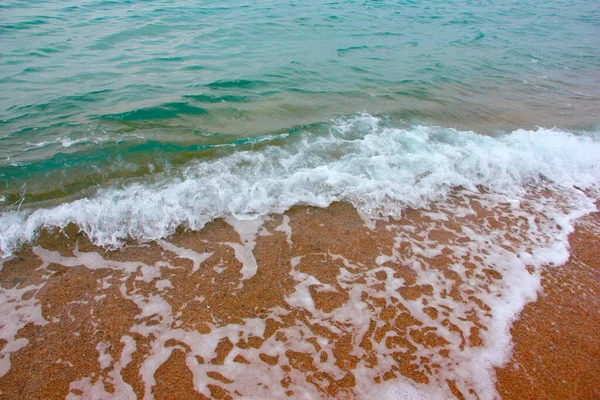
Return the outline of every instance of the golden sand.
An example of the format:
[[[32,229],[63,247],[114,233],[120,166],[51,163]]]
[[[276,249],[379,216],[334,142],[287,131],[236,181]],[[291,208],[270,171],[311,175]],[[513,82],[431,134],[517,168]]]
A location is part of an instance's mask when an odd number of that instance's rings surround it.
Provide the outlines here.
[[[571,258],[565,265],[543,271],[543,293],[536,302],[528,304],[512,328],[512,334],[515,345],[512,359],[506,368],[497,371],[498,389],[504,399],[600,399],[600,238],[597,227],[600,223],[600,213],[594,213],[579,222],[575,232],[570,236]]]
[[[388,348],[403,349],[393,355],[395,364],[371,382],[374,386],[401,377],[430,385],[441,366],[426,358],[417,358],[417,344],[444,357],[454,356],[436,330],[421,324],[401,302],[386,303],[379,298],[366,299],[379,321],[373,321],[360,345],[363,357],[354,352],[353,337],[343,330],[337,333],[313,323],[307,310],[288,305],[297,285],[292,273],[310,275],[333,290],[321,290],[316,284],[308,287],[315,309],[331,314],[348,301],[350,294],[335,277],[340,268],[322,268],[323,263],[343,265],[343,260],[331,258],[330,254],[343,254],[354,266],[348,267],[357,276],[367,272],[382,249],[393,246],[394,236],[389,224],[380,223],[370,231],[350,205],[335,204],[326,209],[298,207],[286,212],[293,235],[293,246],[281,226],[284,216],[274,216],[262,226],[264,235],[257,236],[253,252],[258,268],[254,276],[240,284],[244,270],[231,243],[241,243],[241,238],[229,224],[221,220],[210,223],[200,232],[180,231],[168,242],[200,254],[212,253],[195,274],[192,261],[165,250],[159,243],[131,244],[115,252],[95,247],[72,227],[64,233],[44,233],[34,245],[68,257],[93,250],[108,260],[160,265],[160,279],[169,279],[163,289],[158,278],[145,280],[142,268],[127,273],[122,269],[99,268],[51,263],[41,269],[42,261],[28,245],[4,263],[0,275],[2,288],[40,287],[23,296],[22,301],[34,296],[41,305],[46,325],[28,324],[18,331],[17,338],[27,338],[27,346],[10,354],[11,368],[0,380],[0,399],[51,399],[84,393],[71,384],[87,377],[93,382],[99,382],[109,394],[116,391],[110,374],[120,365],[119,375],[142,399],[146,387],[139,371],[151,349],[155,336],[136,333],[132,326],[160,324],[154,315],[140,316],[140,307],[127,296],[161,294],[173,310],[178,310],[176,328],[208,335],[213,328],[239,325],[249,318],[264,318],[264,335],[219,340],[212,359],[193,358],[198,365],[207,366],[206,381],[212,398],[236,398],[240,394],[227,388],[231,380],[220,371],[228,355],[240,352],[232,361],[251,370],[255,363],[281,370],[284,397],[295,398],[300,396],[292,378],[296,372],[324,397],[354,398],[357,383],[353,371],[360,362],[378,363],[373,343],[385,342]],[[497,390],[504,399],[600,399],[600,273],[599,238],[600,213],[583,218],[570,238],[572,256],[567,265],[543,269],[543,293],[535,303],[528,304],[512,328],[515,352],[505,368],[497,370]],[[194,377],[188,365],[189,344],[171,338],[163,344],[171,353],[154,374],[156,383],[151,389],[156,399],[207,398],[194,390]],[[427,266],[454,283],[451,291],[442,294],[453,301],[472,304],[476,310],[466,323],[472,328],[464,339],[460,349],[482,347],[481,332],[487,329],[478,316],[489,314],[489,308],[450,267],[452,254],[448,252],[427,260]],[[252,362],[244,357],[244,350],[260,349],[268,339],[285,344],[289,339],[284,328],[303,324],[333,345],[328,353],[316,339],[308,339],[317,357],[293,349],[277,355],[262,353]],[[433,287],[417,283],[415,271],[408,265],[386,263],[406,284],[397,291],[407,301],[429,297]],[[440,243],[450,242],[463,221],[450,219],[442,224],[446,230],[430,230],[430,239]],[[469,222],[500,227],[519,223],[494,216],[482,208]],[[424,306],[424,312],[451,330],[461,330],[451,323],[449,310]],[[408,210],[404,221],[389,223],[420,228],[432,221],[420,212]],[[493,285],[502,281],[502,274],[486,268],[478,279]],[[462,392],[453,380],[446,380],[449,391],[461,400],[477,394]],[[122,359],[126,345],[122,338],[129,337],[136,343],[129,363]],[[331,356],[341,374],[334,376],[320,367]],[[372,290],[385,290],[386,272],[373,275],[382,282]],[[100,352],[110,356],[110,368],[99,363]],[[272,310],[285,307],[287,314],[274,319]],[[519,241],[519,236],[507,237],[507,248]],[[293,269],[293,257],[301,255],[305,258]],[[398,251],[410,253],[409,246],[400,246]]]

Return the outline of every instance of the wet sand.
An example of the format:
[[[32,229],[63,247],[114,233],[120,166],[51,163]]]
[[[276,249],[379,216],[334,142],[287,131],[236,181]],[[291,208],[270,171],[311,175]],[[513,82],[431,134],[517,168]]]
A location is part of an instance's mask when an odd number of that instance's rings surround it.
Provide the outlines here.
[[[13,329],[0,343],[4,364],[10,358],[10,368],[0,379],[0,399],[85,397],[141,398],[150,394],[158,399],[203,398],[238,398],[250,395],[275,398],[371,398],[384,383],[438,386],[458,399],[486,396],[462,367],[494,338],[489,330],[496,311],[487,304],[490,294],[502,293],[508,274],[485,266],[486,247],[478,255],[458,251],[470,240],[459,234],[462,226],[503,233],[500,246],[510,253],[525,241],[526,221],[511,217],[509,206],[492,207],[470,198],[471,214],[444,219],[430,211],[407,210],[402,221],[379,222],[370,230],[350,205],[335,204],[326,209],[299,207],[267,219],[254,233],[221,220],[210,223],[201,232],[180,231],[166,242],[131,243],[121,250],[108,251],[94,246],[72,226],[65,233],[44,233],[34,246],[26,246],[2,264],[0,283],[5,290],[3,310]],[[600,213],[582,218],[570,238],[571,258],[563,267],[527,268],[531,277],[542,275],[543,295],[527,305],[512,329],[514,352],[505,369],[497,369],[497,390],[505,399],[591,399],[600,397],[600,255]],[[425,237],[430,241],[418,254],[413,246]],[[424,273],[435,283],[428,284],[421,279]],[[457,259],[463,259],[460,272],[456,268]]]
[[[575,232],[569,238],[571,249],[571,259],[563,266],[543,271],[543,292],[536,302],[528,304],[511,330],[515,345],[512,359],[506,368],[497,371],[499,391],[504,399],[600,399],[600,234],[600,213],[595,213],[579,221]]]

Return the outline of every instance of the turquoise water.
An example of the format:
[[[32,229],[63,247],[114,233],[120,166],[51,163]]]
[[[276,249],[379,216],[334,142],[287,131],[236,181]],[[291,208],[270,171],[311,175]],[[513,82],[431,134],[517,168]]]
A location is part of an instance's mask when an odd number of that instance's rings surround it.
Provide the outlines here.
[[[600,117],[600,8],[595,0],[533,2],[529,1],[364,1],[338,2],[210,1],[106,1],[60,2],[6,1],[0,5],[0,190],[5,219],[15,211],[22,217],[40,207],[54,207],[119,187],[126,194],[134,184],[154,189],[189,179],[189,168],[203,168],[247,151],[267,157],[272,148],[299,155],[316,139],[333,135],[342,141],[330,153],[348,157],[338,127],[368,115],[377,119],[376,129],[412,132],[418,127],[456,128],[445,133],[462,143],[467,139],[459,133],[467,131],[498,137],[519,129],[534,130],[542,127],[595,137]],[[222,170],[235,176],[236,167],[224,160]],[[326,167],[332,160],[325,157],[309,168]],[[355,140],[375,132],[368,123]],[[196,210],[212,217],[223,214]]]

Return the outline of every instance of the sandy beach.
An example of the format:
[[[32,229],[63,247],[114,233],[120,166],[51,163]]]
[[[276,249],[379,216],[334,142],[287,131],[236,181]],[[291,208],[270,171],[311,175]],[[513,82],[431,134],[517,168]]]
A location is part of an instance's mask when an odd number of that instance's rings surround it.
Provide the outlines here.
[[[457,233],[466,226],[482,228],[493,242],[492,228],[518,227],[503,232],[506,252],[525,240],[524,230],[507,206],[487,209],[483,200],[468,199],[474,214],[448,214],[448,210],[407,210],[403,221],[365,222],[351,206],[339,202],[326,209],[299,207],[257,223],[212,222],[199,232],[181,231],[165,242],[131,243],[116,252],[95,247],[73,227],[63,233],[44,233],[37,241],[4,260],[0,276],[7,318],[3,332],[1,398],[96,398],[234,398],[260,396],[271,398],[374,398],[382,393],[394,396],[414,384],[440,396],[450,393],[458,399],[501,395],[504,399],[592,399],[600,396],[600,332],[600,280],[598,258],[600,214],[594,213],[578,221],[576,231],[570,235],[571,257],[564,266],[528,267],[526,274],[541,278],[543,290],[536,301],[527,304],[510,330],[512,343],[494,346],[495,312],[489,295],[504,296],[505,273],[485,267],[485,249],[479,254],[460,253],[458,245],[468,240]],[[492,364],[479,364],[497,376],[496,393],[480,383],[468,364],[490,349],[507,357],[504,368],[493,370]],[[440,252],[414,254],[422,232],[429,241],[423,247]],[[466,259],[464,272],[456,272],[455,257]],[[456,197],[453,207],[463,206],[466,198]],[[430,284],[421,283],[423,273],[429,274]],[[403,256],[421,263],[402,263]]]
[[[498,389],[504,399],[600,399],[600,333],[598,329],[600,325],[600,238],[599,234],[600,214],[594,213],[579,222],[575,231],[569,238],[571,249],[571,258],[565,265],[543,271],[543,292],[537,301],[527,305],[511,330],[515,346],[511,360],[505,368],[497,370]]]

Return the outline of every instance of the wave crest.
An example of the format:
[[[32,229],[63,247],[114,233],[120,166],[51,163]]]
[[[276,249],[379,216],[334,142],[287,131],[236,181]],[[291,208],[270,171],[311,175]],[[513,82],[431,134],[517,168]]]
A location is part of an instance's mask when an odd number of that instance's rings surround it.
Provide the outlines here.
[[[250,219],[270,213],[281,213],[295,205],[302,204],[324,207],[338,200],[352,203],[364,216],[400,218],[403,209],[407,207],[419,208],[442,198],[458,186],[473,191],[484,189],[492,192],[519,195],[531,184],[596,189],[600,179],[600,144],[595,135],[580,136],[554,129],[518,130],[504,136],[490,137],[471,132],[439,127],[418,126],[407,129],[395,128],[368,113],[353,117],[334,121],[326,135],[301,134],[292,136],[278,145],[269,145],[253,151],[240,151],[218,159],[197,162],[184,168],[178,178],[167,178],[157,183],[135,183],[125,187],[99,191],[96,196],[62,204],[54,208],[5,213],[0,216],[0,249],[7,254],[25,242],[31,241],[42,228],[64,228],[70,223],[76,224],[98,245],[111,247],[120,245],[125,239],[154,240],[171,235],[179,225],[197,230],[215,218],[234,216],[240,219]]]

